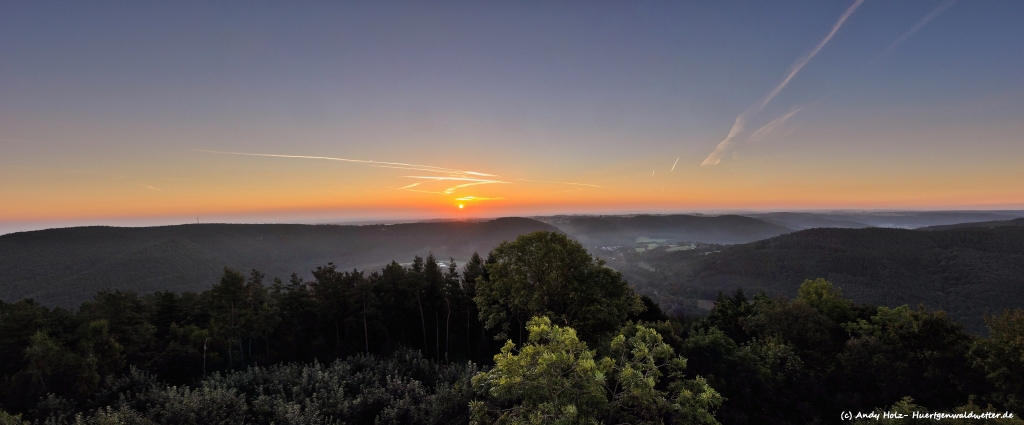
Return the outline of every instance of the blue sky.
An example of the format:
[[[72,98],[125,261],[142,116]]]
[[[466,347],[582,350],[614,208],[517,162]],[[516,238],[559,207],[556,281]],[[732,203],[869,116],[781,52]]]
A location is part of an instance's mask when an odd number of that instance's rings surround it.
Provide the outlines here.
[[[444,166],[533,180],[581,182],[601,187],[555,198],[536,198],[537,188],[501,184],[503,192],[473,194],[501,199],[475,210],[482,214],[609,211],[692,211],[719,208],[1016,208],[1024,206],[1024,123],[1024,2],[866,1],[856,6],[828,41],[749,121],[745,133],[716,166],[701,166],[743,113],[778,87],[794,64],[814,50],[855,2],[651,2],[363,3],[7,2],[0,7],[0,195],[11,201],[0,207],[0,222],[115,221],[148,217],[273,215],[283,220],[315,210],[323,217],[438,216],[452,199],[400,192],[402,174],[329,163],[211,154],[200,150],[340,157]],[[288,196],[313,186],[349,193],[329,202],[312,195]],[[241,194],[236,202],[211,202]]]

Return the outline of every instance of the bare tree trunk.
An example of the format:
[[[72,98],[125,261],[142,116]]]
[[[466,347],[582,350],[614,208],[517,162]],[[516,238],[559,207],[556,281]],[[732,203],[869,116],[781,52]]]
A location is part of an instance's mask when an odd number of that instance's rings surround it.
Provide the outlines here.
[[[467,334],[467,356],[469,359],[473,359],[472,355],[471,332],[471,308],[467,306],[466,313],[467,311],[467,322],[466,320],[467,331],[466,336]]]
[[[427,349],[427,343],[425,325],[425,318],[421,301],[418,289],[416,295],[417,302],[421,318],[421,322],[423,339],[423,348],[425,352]]]
[[[367,354],[369,354],[368,343],[368,331],[367,327],[366,310],[366,303],[364,299],[363,321],[364,329],[364,333],[365,349]]]
[[[522,332],[523,326],[521,320],[521,319],[517,314],[517,320],[519,331],[519,340],[518,344],[522,345],[523,343],[523,339]]]
[[[448,309],[446,321],[446,345],[445,357],[446,363],[449,359],[450,339],[450,322],[451,310],[450,303],[448,303]]]

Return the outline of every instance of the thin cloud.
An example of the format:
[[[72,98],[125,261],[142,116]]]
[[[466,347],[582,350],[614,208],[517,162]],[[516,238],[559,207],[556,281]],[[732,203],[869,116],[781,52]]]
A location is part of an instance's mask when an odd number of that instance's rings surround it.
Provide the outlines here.
[[[459,189],[472,186],[490,184],[510,184],[508,182],[497,180],[480,179],[459,177],[425,176],[402,176],[408,178],[422,179],[432,181],[467,181],[468,183],[459,184],[448,188],[439,192],[433,192],[411,189],[425,182],[416,182],[400,188],[402,190],[409,190],[428,193],[436,193],[446,195],[452,194]]]
[[[463,188],[472,186],[490,184],[506,184],[509,182],[489,181],[478,182],[468,183],[462,184],[447,188],[443,192],[446,194],[452,194],[457,190]]]
[[[769,134],[784,123],[804,107],[799,107],[790,110],[789,112],[773,120],[752,133],[748,140],[751,142],[758,142],[766,139]]]
[[[677,165],[680,158],[681,157],[677,157],[677,158],[673,164],[670,170],[670,172],[673,172],[675,167]]]
[[[591,184],[571,182],[557,181],[532,180],[527,179],[514,179],[520,181],[540,183],[544,183],[559,184],[568,185],[583,186],[590,187],[601,188],[602,186]]]
[[[373,167],[417,171],[444,174],[439,176],[421,175],[408,175],[400,177],[422,180],[400,187],[393,187],[390,189],[449,196],[462,189],[473,186],[496,184],[512,184],[508,181],[494,179],[498,175],[481,172],[426,165],[344,158],[321,156],[254,153],[192,149],[196,152],[231,155],[283,158],[327,160],[359,164]],[[577,191],[590,187],[598,188],[602,186],[585,183],[520,179],[515,181],[575,186]],[[460,182],[442,190],[424,190],[423,185],[433,182]],[[454,200],[472,202],[498,199],[502,198],[471,196],[465,196]],[[366,190],[371,193],[381,193],[381,192]]]
[[[926,15],[915,25],[905,32],[892,43],[877,56],[872,60],[872,64],[876,62],[904,42],[911,36],[950,7],[955,4],[958,0],[946,0]]]
[[[247,153],[240,152],[218,151],[198,149],[192,151],[219,154],[237,155],[267,157],[291,158],[304,159],[316,159],[337,161],[363,164],[369,166],[380,168],[402,169],[406,170],[436,172],[438,173],[468,175],[488,177],[496,177],[496,175],[471,171],[425,165],[365,160],[318,156]]]
[[[856,0],[840,17],[826,37],[821,40],[811,51],[798,59],[791,65],[782,81],[762,99],[751,106],[737,117],[727,137],[717,145],[715,150],[702,162],[703,166],[718,164],[721,160],[733,147],[736,143],[736,138],[744,131],[749,118],[760,112],[781,90],[785,88],[794,76],[822,49],[835,34],[849,16],[862,4],[864,0]]]

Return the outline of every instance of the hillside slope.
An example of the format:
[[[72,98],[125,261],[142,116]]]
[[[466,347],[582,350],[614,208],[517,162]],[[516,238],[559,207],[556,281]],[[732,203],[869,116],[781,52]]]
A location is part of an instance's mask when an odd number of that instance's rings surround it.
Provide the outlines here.
[[[639,238],[661,239],[675,241],[691,241],[722,244],[730,244],[750,242],[790,232],[791,229],[754,218],[735,215],[707,216],[697,215],[634,215],[632,216],[565,216],[543,217],[538,219],[557,227],[589,248],[605,246],[632,245]]]
[[[408,262],[416,255],[434,254],[439,260],[466,259],[474,252],[486,253],[499,243],[533,231],[558,229],[537,221],[523,218],[505,218],[482,222],[445,222],[360,226],[270,224],[200,224],[141,228],[87,227],[56,229],[0,235],[0,299],[11,301],[31,297],[44,304],[72,307],[87,299],[100,289],[133,289],[140,292],[161,290],[192,291],[207,289],[218,280],[225,266],[241,270],[258,269],[270,278],[279,277],[286,280],[293,272],[305,277],[317,266],[332,262],[344,269],[372,270],[391,261]]]
[[[979,227],[984,227],[991,228],[1005,226],[1024,226],[1024,218],[1017,218],[1010,220],[1003,220],[967,223],[963,223],[948,225],[931,226],[918,229],[919,230],[946,230]]]
[[[968,228],[930,231],[874,228],[862,229],[810,229],[751,243],[722,248],[720,252],[699,255],[689,252],[671,252],[656,250],[644,253],[643,260],[656,270],[661,282],[670,282],[663,289],[671,293],[713,289],[731,292],[740,286],[749,291],[765,291],[770,294],[793,297],[803,279],[824,277],[841,287],[845,296],[859,302],[891,306],[922,303],[928,307],[943,309],[975,331],[983,329],[983,315],[1009,308],[1024,307],[1024,227],[1005,226],[992,228]]]

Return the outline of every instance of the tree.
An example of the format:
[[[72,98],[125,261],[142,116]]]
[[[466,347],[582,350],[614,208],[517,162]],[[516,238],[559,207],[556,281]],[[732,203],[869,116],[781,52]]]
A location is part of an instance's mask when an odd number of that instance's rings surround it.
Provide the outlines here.
[[[853,319],[855,315],[852,301],[842,298],[842,293],[841,288],[822,278],[811,280],[805,280],[798,289],[798,300],[805,302],[816,309],[822,314],[836,322],[841,323],[849,321]]]
[[[479,319],[480,316],[479,311],[474,302],[476,295],[476,288],[478,280],[482,278],[486,279],[484,262],[478,253],[474,252],[470,259],[464,266],[462,274],[462,291],[467,300],[465,308],[466,312],[466,330],[467,352],[470,358],[483,360],[483,354],[486,350],[487,342],[485,335],[486,329]],[[479,331],[479,338],[477,338],[477,351],[481,354],[476,357],[472,356],[473,348],[472,342],[475,331]]]
[[[472,382],[489,396],[488,400],[471,402],[474,423],[549,424],[641,423],[646,424],[678,423],[717,424],[712,413],[723,400],[702,378],[687,380],[682,376],[687,360],[676,356],[674,351],[654,329],[641,326],[628,326],[610,341],[612,356],[597,360],[595,351],[589,350],[586,343],[579,340],[574,329],[555,325],[547,317],[535,317],[528,322],[529,340],[516,351],[514,342],[508,341],[495,358],[495,367],[474,377]]]
[[[624,332],[613,338],[610,344],[612,358],[608,389],[611,399],[608,418],[610,423],[661,424],[667,417],[670,423],[703,424],[717,424],[713,412],[722,402],[722,397],[701,377],[691,380],[684,379],[683,371],[686,367],[686,359],[677,355],[655,329],[642,326],[627,326]],[[660,386],[661,378],[666,376],[670,379],[668,385]]]
[[[349,304],[348,300],[349,290],[347,283],[353,278],[345,272],[339,272],[333,263],[329,263],[325,266],[318,266],[312,273],[316,281],[310,283],[311,294],[316,304],[321,323],[333,328],[334,340],[334,350],[332,355],[339,355],[343,339],[342,326],[349,315]]]
[[[554,325],[547,317],[538,317],[528,321],[529,341],[518,350],[510,339],[494,358],[496,364],[492,370],[475,375],[472,382],[488,394],[491,400],[471,402],[474,423],[541,424],[576,424],[597,423],[600,414],[607,406],[604,387],[606,372],[595,360],[595,353],[579,340],[574,329]]]
[[[629,314],[641,311],[642,303],[619,272],[606,267],[602,260],[596,260],[578,243],[559,233],[547,232],[535,232],[518,237],[515,241],[502,243],[491,252],[491,257],[485,265],[487,276],[477,279],[475,300],[480,312],[480,317],[487,328],[498,331],[497,339],[506,339],[515,327],[520,333],[527,319],[536,316],[548,316],[554,323],[575,328],[584,341],[595,343],[603,336],[610,334],[623,325]]]
[[[214,332],[225,344],[228,350],[229,366],[233,366],[233,359],[232,348],[235,342],[238,342],[240,356],[244,354],[241,341],[243,330],[243,314],[246,308],[245,283],[245,277],[240,273],[225,267],[223,275],[219,283],[213,286],[210,291],[211,328]]]
[[[990,338],[977,340],[970,351],[970,356],[975,364],[985,371],[987,380],[994,386],[993,398],[1007,409],[1018,412],[1024,412],[1024,310],[1016,309],[996,316],[987,316],[985,319],[990,331]]]
[[[364,278],[361,272],[352,271],[354,281],[350,290],[350,295],[349,299],[350,307],[354,314],[358,316],[357,320],[360,322],[362,328],[364,340],[364,350],[367,355],[370,351],[369,322],[371,317],[375,317],[378,313],[378,298],[375,293],[375,286],[379,279],[378,275],[375,271],[369,279]]]

